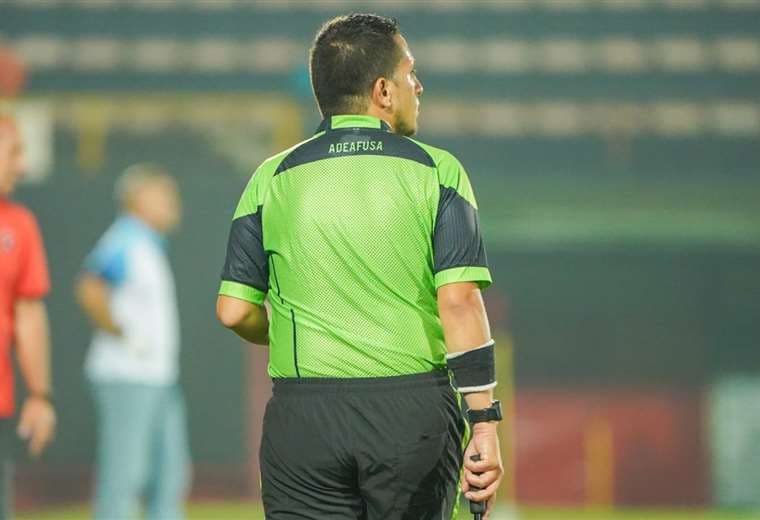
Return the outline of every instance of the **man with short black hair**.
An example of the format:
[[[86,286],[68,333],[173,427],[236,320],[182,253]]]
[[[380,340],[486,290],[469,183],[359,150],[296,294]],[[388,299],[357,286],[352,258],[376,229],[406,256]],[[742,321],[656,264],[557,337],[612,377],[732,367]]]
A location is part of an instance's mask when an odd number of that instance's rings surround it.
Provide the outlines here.
[[[450,519],[456,510],[460,473],[464,462],[463,488],[468,498],[491,506],[502,472],[496,425],[501,416],[498,402],[493,402],[494,372],[493,344],[480,290],[491,282],[478,222],[475,198],[465,170],[451,154],[406,137],[415,133],[422,86],[416,75],[414,60],[395,20],[374,15],[357,14],[335,18],[322,26],[312,46],[310,63],[312,86],[324,120],[315,136],[265,161],[255,172],[243,194],[233,218],[217,307],[219,321],[253,343],[270,344],[269,373],[274,378],[274,395],[266,410],[261,450],[262,492],[267,519]],[[458,395],[467,400],[472,436],[463,454],[468,435]],[[266,297],[271,304],[271,324],[263,304]]]

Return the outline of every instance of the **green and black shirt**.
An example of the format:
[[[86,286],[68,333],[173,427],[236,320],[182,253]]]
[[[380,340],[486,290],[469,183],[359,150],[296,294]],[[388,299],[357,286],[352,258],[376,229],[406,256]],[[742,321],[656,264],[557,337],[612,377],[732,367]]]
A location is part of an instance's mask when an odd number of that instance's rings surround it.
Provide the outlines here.
[[[446,283],[473,281],[485,288],[491,281],[477,215],[477,206],[467,174],[452,154],[391,132],[387,123],[370,116],[346,115],[325,119],[314,137],[266,160],[254,173],[243,194],[233,218],[219,293],[261,305],[267,295],[271,303],[269,374],[273,377],[380,377],[427,372],[445,366],[446,349],[436,301],[436,289]]]

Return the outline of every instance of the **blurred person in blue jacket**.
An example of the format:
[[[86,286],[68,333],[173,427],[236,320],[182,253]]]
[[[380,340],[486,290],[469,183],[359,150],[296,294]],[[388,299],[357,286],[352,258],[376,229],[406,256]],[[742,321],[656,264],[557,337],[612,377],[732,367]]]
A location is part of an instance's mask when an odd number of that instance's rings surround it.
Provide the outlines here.
[[[180,223],[181,202],[175,180],[159,167],[142,163],[127,169],[117,181],[116,197],[124,210],[101,238],[86,259],[77,286],[77,299],[95,328],[85,368],[94,396],[98,422],[98,442],[94,516],[96,520],[125,520],[138,517],[140,499],[144,497],[146,518],[150,520],[175,520],[183,517],[183,504],[190,481],[190,463],[183,398],[178,383],[179,324],[174,281],[166,250],[165,235]]]

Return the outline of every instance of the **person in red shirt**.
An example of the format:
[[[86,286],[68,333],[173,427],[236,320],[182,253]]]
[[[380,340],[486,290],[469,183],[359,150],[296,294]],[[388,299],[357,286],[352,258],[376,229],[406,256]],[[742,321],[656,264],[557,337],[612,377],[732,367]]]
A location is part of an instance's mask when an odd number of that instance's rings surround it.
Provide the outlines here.
[[[50,283],[41,235],[35,218],[29,210],[9,199],[23,171],[23,146],[18,128],[12,117],[0,115],[0,491],[0,520],[10,516],[10,459],[12,444],[12,420],[15,410],[12,356],[13,345],[27,391],[27,396],[21,409],[17,432],[20,437],[28,441],[30,454],[37,457],[53,438],[56,418],[52,404],[49,361],[49,337],[46,307],[43,299],[49,291]]]

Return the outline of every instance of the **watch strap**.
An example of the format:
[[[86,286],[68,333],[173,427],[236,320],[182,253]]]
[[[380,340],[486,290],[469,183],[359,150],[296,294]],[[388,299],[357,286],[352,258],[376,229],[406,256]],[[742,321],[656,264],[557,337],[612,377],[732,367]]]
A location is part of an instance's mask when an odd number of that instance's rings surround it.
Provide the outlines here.
[[[500,402],[497,400],[492,402],[491,406],[487,408],[475,410],[471,409],[467,410],[467,417],[470,423],[473,424],[481,422],[500,421],[503,419],[502,415]]]

